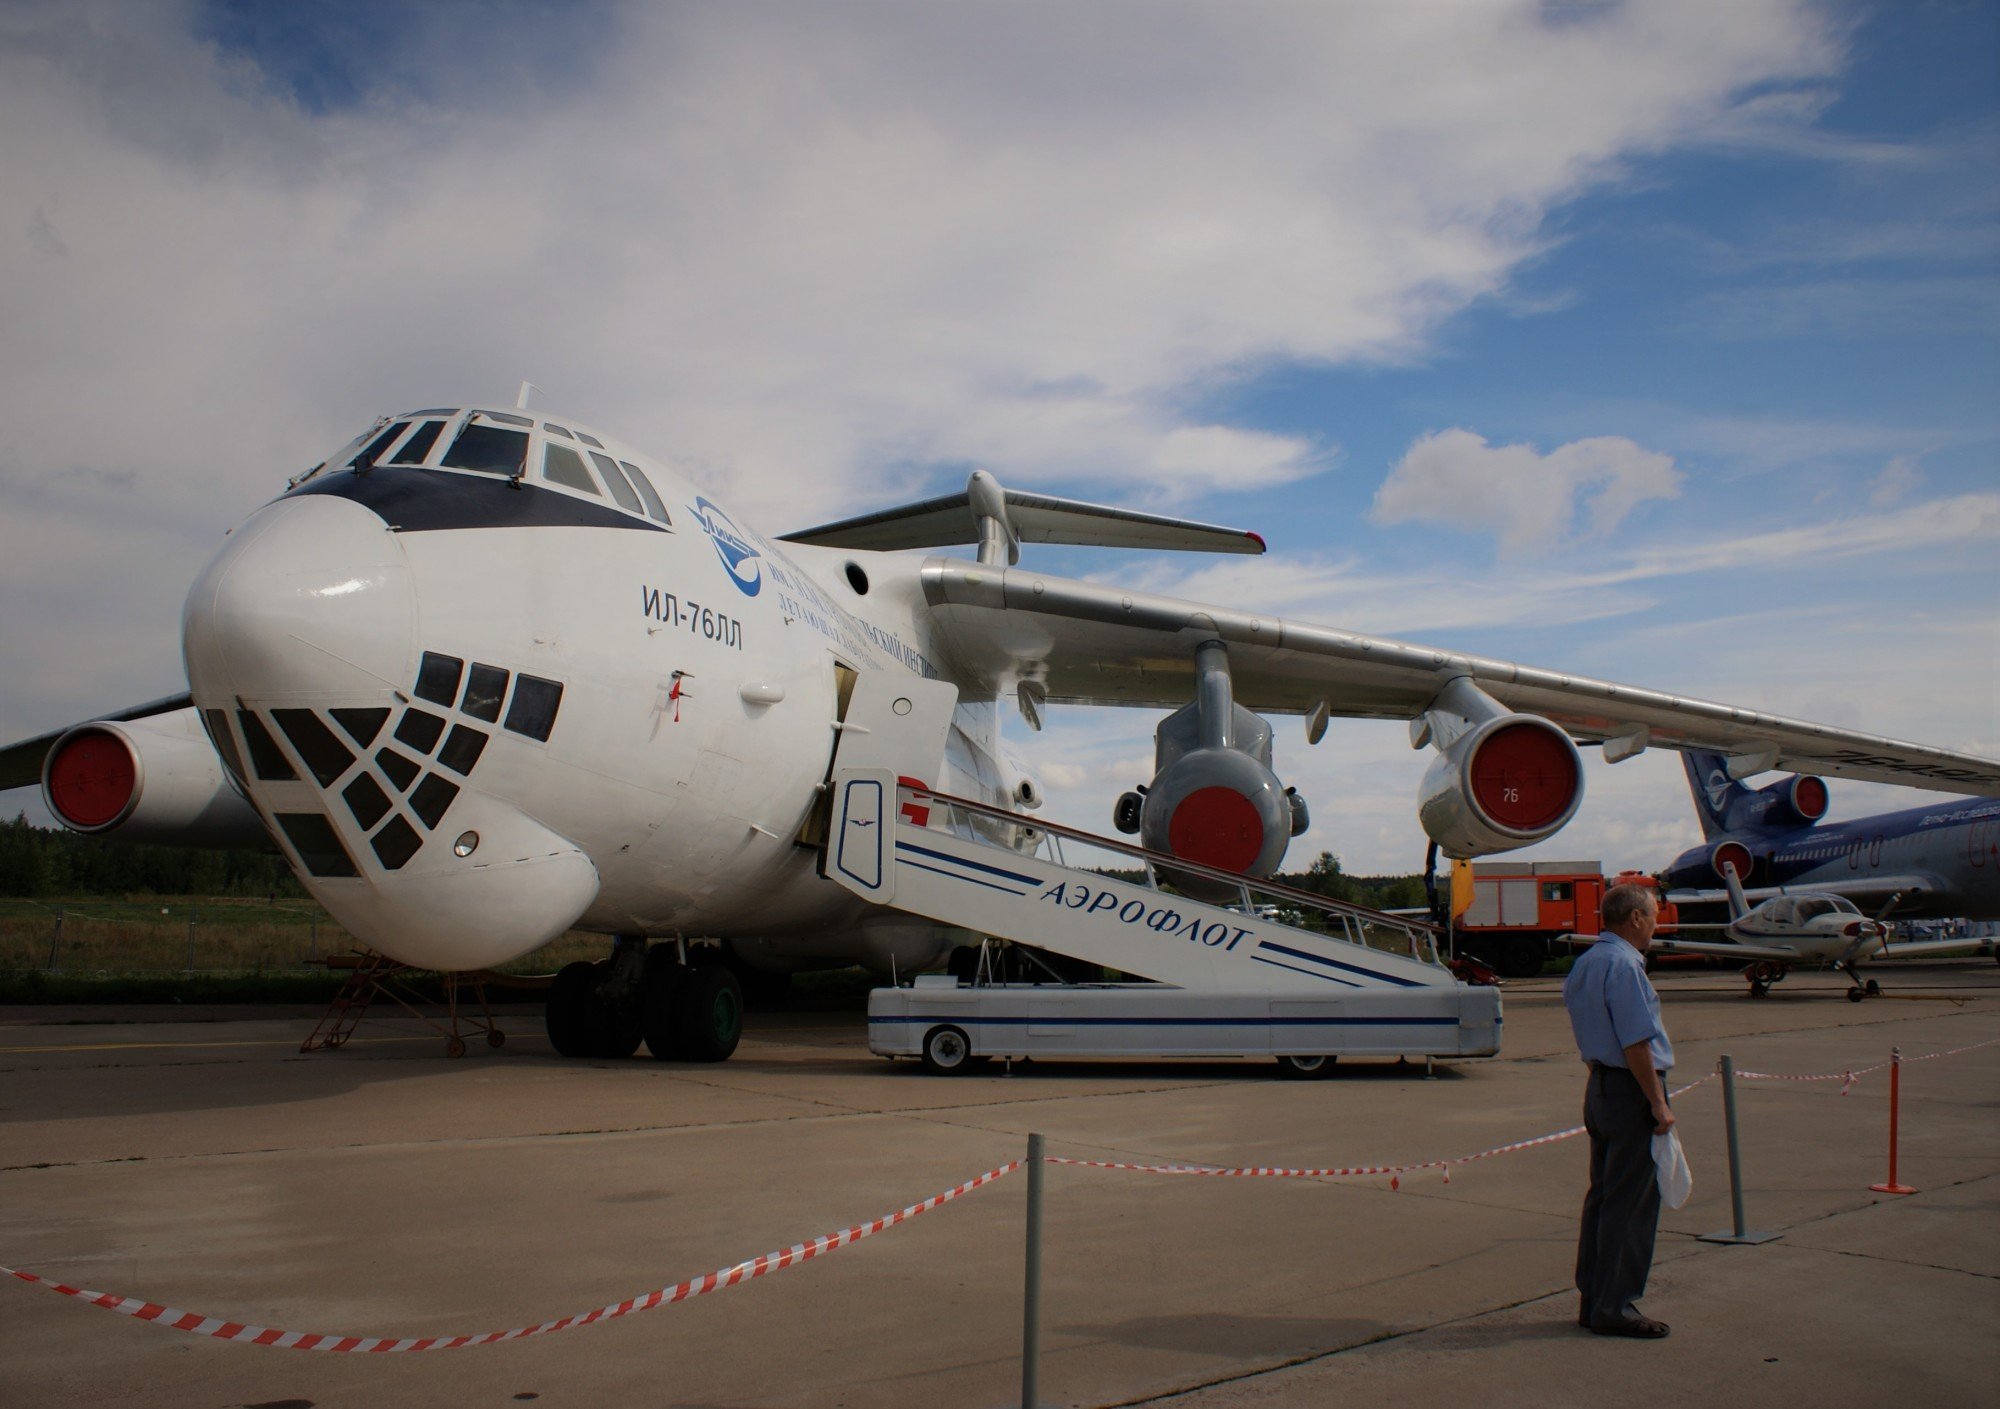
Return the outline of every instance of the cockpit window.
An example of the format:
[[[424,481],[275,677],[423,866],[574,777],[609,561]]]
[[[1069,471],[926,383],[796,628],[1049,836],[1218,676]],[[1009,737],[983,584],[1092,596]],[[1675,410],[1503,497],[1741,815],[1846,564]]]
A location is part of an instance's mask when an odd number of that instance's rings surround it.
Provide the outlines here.
[[[531,418],[499,412],[478,411],[473,413],[473,418],[483,417],[492,421],[524,428],[532,428],[534,423]]]
[[[349,462],[350,467],[360,471],[372,468],[389,448],[409,427],[409,421],[400,421],[389,426],[368,443],[366,447]]]
[[[565,439],[571,438],[571,432],[566,428],[553,423],[543,422],[543,428],[547,433]]]
[[[444,425],[442,420],[432,420],[424,422],[396,452],[389,463],[408,465],[422,465],[436,442]]]
[[[576,438],[585,444],[598,449],[604,448],[601,441],[591,435],[581,432],[576,432]]]
[[[643,512],[639,499],[628,481],[611,458],[601,453],[591,451],[591,459],[602,475],[614,498],[628,511],[637,514]]]
[[[460,432],[441,462],[441,466],[509,476],[518,476],[523,473],[529,438],[527,432],[473,423]]]
[[[1835,907],[1821,898],[1799,902],[1797,910],[1798,922],[1806,922],[1822,915],[1833,913]]]
[[[644,499],[649,513],[660,522],[671,525],[671,519],[662,501],[649,480],[639,468],[631,462],[619,461],[619,465],[629,476],[635,487]]]
[[[603,492],[598,488],[577,452],[565,446],[547,442],[544,447],[543,473],[548,480],[601,497]]]

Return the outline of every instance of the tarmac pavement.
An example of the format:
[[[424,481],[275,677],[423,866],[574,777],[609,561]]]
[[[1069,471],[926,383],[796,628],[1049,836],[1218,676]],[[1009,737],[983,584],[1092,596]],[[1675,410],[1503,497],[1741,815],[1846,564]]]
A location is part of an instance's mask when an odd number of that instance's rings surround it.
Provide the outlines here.
[[[294,1010],[0,1009],[0,1262],[78,1285],[261,1326],[386,1337],[502,1331],[601,1306],[889,1213],[1020,1156],[1033,1130],[1056,1156],[1316,1168],[1451,1159],[1576,1125],[1583,1091],[1553,979],[1508,985],[1504,1056],[1439,1069],[1355,1061],[1320,1083],[1273,1081],[1270,1063],[1041,1063],[947,1079],[868,1056],[859,1012],[756,1014],[738,1056],[718,1066],[556,1060],[528,1009],[506,1019],[507,1045],[448,1060],[437,1037],[405,1023],[366,1023],[344,1050],[298,1054],[310,1018]],[[1647,1312],[1675,1325],[1664,1343],[1618,1341],[1577,1330],[1569,1272],[1585,1175],[1582,1139],[1389,1178],[1223,1178],[1048,1167],[1041,1400],[1062,1405],[1550,1404],[1620,1402],[1838,1406],[1991,1404],[2000,1366],[2000,967],[1985,961],[1878,969],[1888,995],[1851,1005],[1837,976],[1798,975],[1758,1003],[1735,976],[1705,969],[1657,976],[1685,1085],[1729,1052],[1740,1069],[1811,1075],[1994,1042],[1903,1068],[1899,1175],[1916,1196],[1871,1193],[1887,1171],[1888,1072],[1840,1081],[1739,1083],[1748,1221],[1785,1236],[1758,1248],[1698,1242],[1731,1222],[1719,1084],[1709,1079],[1678,1100],[1696,1193],[1664,1220]],[[292,1351],[220,1342],[121,1317],[7,1278],[0,1286],[0,1404],[373,1405],[997,1406],[1018,1403],[1025,1175],[1017,1173],[856,1245],[687,1303],[505,1345],[386,1356]]]

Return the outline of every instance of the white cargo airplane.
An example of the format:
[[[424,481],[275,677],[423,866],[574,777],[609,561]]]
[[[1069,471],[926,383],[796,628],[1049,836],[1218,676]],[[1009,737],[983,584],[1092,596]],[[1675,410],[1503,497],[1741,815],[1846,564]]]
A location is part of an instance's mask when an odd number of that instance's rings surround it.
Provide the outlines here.
[[[506,963],[573,927],[611,936],[609,958],[563,972],[547,1000],[551,1038],[564,1054],[629,1055],[643,1036],[654,1053],[718,1061],[735,1047],[740,989],[728,965],[697,962],[724,942],[742,965],[769,971],[855,963],[907,974],[940,964],[964,934],[858,897],[823,875],[824,798],[836,759],[891,766],[929,787],[1017,810],[1037,807],[1040,788],[1001,743],[999,701],[1011,694],[1033,729],[1050,703],[1178,709],[1158,731],[1155,778],[1117,814],[1151,849],[1257,876],[1274,871],[1305,813],[1272,770],[1266,712],[1300,714],[1316,744],[1330,715],[1406,719],[1413,747],[1437,750],[1417,804],[1423,830],[1457,858],[1509,850],[1549,837],[1576,812],[1584,775],[1575,740],[1601,744],[1613,763],[1653,745],[1720,750],[1741,774],[1781,767],[2000,797],[2000,763],[1633,687],[1018,569],[1022,541],[1257,553],[1263,541],[1242,531],[1007,491],[982,471],[959,494],[768,539],[659,462],[574,422],[511,410],[459,406],[387,417],[247,518],[193,584],[183,614],[187,693],[0,750],[0,788],[40,781],[52,811],[75,830],[146,840],[279,846],[314,897],[360,941],[413,966],[457,971]],[[897,753],[902,720],[915,699],[945,700],[930,743]],[[986,820],[993,841],[1032,846],[1032,822]],[[897,551],[972,543],[976,561]]]
[[[1882,992],[1877,980],[1861,978],[1854,965],[1868,960],[1993,951],[1992,939],[1966,938],[1890,943],[1891,929],[1885,918],[1897,902],[1893,895],[1878,917],[1869,918],[1847,897],[1827,892],[1802,891],[1764,899],[1753,908],[1748,901],[1733,863],[1722,867],[1732,917],[1723,930],[1731,942],[1717,943],[1655,936],[1651,947],[1663,953],[1750,960],[1743,970],[1751,998],[1767,998],[1771,986],[1798,965],[1837,968],[1851,980],[1846,996],[1853,1002]]]

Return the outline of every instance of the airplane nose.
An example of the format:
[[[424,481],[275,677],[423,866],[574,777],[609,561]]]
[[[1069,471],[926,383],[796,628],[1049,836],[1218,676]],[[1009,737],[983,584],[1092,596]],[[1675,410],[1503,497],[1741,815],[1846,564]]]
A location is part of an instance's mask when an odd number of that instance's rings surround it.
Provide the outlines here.
[[[256,697],[271,704],[397,689],[412,679],[415,612],[409,570],[397,536],[375,512],[350,500],[326,495],[301,495],[268,504],[238,529],[193,585],[183,611],[183,641],[190,684],[197,699],[219,705],[232,698]]]

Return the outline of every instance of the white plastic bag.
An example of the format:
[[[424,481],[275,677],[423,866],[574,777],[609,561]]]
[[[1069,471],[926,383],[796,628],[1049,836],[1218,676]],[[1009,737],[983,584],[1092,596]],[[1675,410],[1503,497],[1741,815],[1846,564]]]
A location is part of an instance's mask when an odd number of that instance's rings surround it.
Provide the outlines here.
[[[1652,1136],[1652,1147],[1661,1199],[1666,1206],[1673,1209],[1680,1209],[1691,1195],[1692,1185],[1691,1172],[1676,1130]]]

